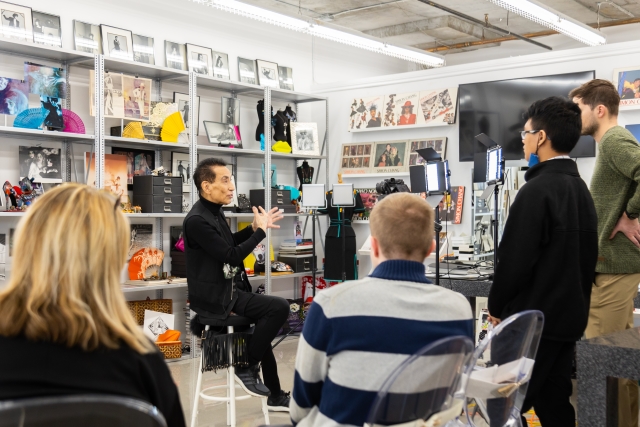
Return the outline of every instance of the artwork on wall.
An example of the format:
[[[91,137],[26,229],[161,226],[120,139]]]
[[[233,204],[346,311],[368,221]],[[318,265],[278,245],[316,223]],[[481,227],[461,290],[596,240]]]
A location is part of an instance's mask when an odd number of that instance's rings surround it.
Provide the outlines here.
[[[243,83],[252,84],[257,84],[256,69],[256,64],[255,60],[246,59],[244,58],[238,57],[238,69],[239,81]]]
[[[314,155],[319,156],[320,152],[317,123],[309,123],[291,122],[292,150],[292,154]]]
[[[151,79],[140,78],[126,75],[122,75],[123,85],[124,111],[124,118],[140,120],[145,121],[149,121],[150,117],[150,102],[152,83]]]
[[[228,55],[220,52],[212,51],[213,61],[213,75],[214,77],[226,80],[230,80],[229,66]]]
[[[614,69],[613,83],[616,87],[620,96],[620,109],[636,109],[640,108],[640,65],[638,66],[618,69]]]
[[[44,117],[43,126],[51,130],[59,130],[64,128],[64,124],[60,99],[55,97],[41,96],[41,106],[43,117]]]
[[[374,173],[383,173],[388,174],[408,171],[407,159],[408,155],[408,141],[390,141],[388,142],[376,142],[374,147],[372,163],[372,168]]]
[[[221,122],[231,124],[238,126],[240,125],[240,100],[236,98],[221,97]]]
[[[0,34],[5,38],[29,42],[33,41],[32,9],[30,8],[2,1],[0,1]]]
[[[379,194],[375,188],[355,188],[355,191],[359,193],[361,197],[364,208],[364,212],[356,213],[355,212],[352,218],[352,221],[369,221],[371,213],[378,200]]]
[[[279,85],[280,89],[286,89],[284,90],[294,91],[293,70],[289,67],[278,66],[279,81]]]
[[[75,49],[78,51],[93,54],[102,54],[102,42],[100,26],[76,20],[73,21],[74,29],[74,37]]]
[[[18,158],[20,166],[20,180],[25,177],[38,183],[62,183],[62,174],[61,151],[59,148],[51,148],[36,146],[19,146]]]
[[[133,61],[151,65],[155,65],[154,38],[136,34],[132,34],[133,54]]]
[[[187,135],[189,131],[189,113],[190,109],[189,100],[189,94],[174,92],[173,95],[173,102],[177,104],[178,111],[182,117],[186,130]],[[199,133],[199,118],[200,102],[200,98],[198,95],[197,100],[197,104],[195,107],[194,115],[195,131],[196,135],[200,134]]]
[[[23,80],[0,77],[0,114],[17,115],[29,108],[29,84]]]
[[[212,49],[191,44],[186,44],[187,56],[188,69],[194,73],[208,76],[212,76]]]
[[[444,161],[446,157],[447,137],[435,137],[424,140],[410,140],[409,166],[421,165],[427,162],[417,153],[417,149],[432,148],[440,155]]]
[[[127,163],[127,183],[129,191],[133,189],[133,177],[140,175],[151,175],[154,168],[155,170],[155,152],[151,150],[133,150],[122,148],[112,147],[112,154],[125,156]]]
[[[29,89],[29,93],[58,98],[66,98],[66,72],[64,68],[52,67],[26,62],[24,64],[24,80],[28,83]]]
[[[364,143],[362,144],[346,144],[342,146],[341,167],[341,172],[344,174],[360,174],[369,173],[371,170],[371,154],[374,143]]]
[[[359,98],[354,98],[351,102],[350,106],[348,128],[350,132],[358,132],[374,130],[410,127],[427,127],[447,125],[455,123],[457,100],[457,88],[446,88],[419,92],[383,95]]]
[[[131,31],[105,25],[100,25],[104,54],[110,58],[126,60],[133,60],[133,43]]]
[[[123,155],[111,154],[105,154],[104,165],[104,188],[110,190],[115,196],[121,197],[127,195],[127,178],[128,174],[127,157]],[[95,153],[85,152],[85,176],[87,176],[87,184],[96,187],[95,176]]]
[[[445,195],[439,203],[439,217],[441,222],[443,223],[447,222],[453,224],[460,224],[462,220],[462,215],[465,186],[451,186],[450,205],[446,206],[446,197]]]
[[[33,29],[33,33],[34,43],[49,46],[62,47],[61,28],[61,24],[59,16],[37,11],[32,11]]]
[[[165,40],[165,66],[169,68],[183,71],[187,70],[186,51],[185,45]]]
[[[171,152],[171,164],[172,166],[171,171],[173,176],[177,176],[181,178],[182,182],[183,189],[183,193],[188,193],[191,191],[192,169],[191,167],[189,155],[186,153]]]
[[[279,88],[279,79],[278,66],[276,63],[260,60],[256,60],[257,68],[258,82],[260,86],[265,86],[275,88]]]

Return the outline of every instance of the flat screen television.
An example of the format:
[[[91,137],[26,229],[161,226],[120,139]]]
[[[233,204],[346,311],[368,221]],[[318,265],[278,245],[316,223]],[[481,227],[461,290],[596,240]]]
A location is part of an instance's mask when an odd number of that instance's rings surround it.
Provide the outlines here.
[[[474,139],[477,134],[484,133],[497,142],[503,149],[503,155],[506,160],[518,160],[524,157],[520,133],[524,125],[523,114],[533,102],[551,96],[560,96],[567,97],[570,91],[595,77],[595,71],[583,72],[468,84],[459,85],[459,161],[474,161],[474,153],[485,153],[488,149]],[[571,154],[572,157],[595,157],[595,140],[591,137],[582,137]]]

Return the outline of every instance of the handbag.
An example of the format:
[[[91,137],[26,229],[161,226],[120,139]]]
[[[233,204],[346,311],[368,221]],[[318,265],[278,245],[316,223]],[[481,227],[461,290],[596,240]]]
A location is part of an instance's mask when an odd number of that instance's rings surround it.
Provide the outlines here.
[[[238,201],[237,212],[244,213],[248,213],[252,212],[251,205],[251,204],[248,197],[244,194],[238,194]]]
[[[185,252],[184,241],[182,234],[174,246],[178,251]]]

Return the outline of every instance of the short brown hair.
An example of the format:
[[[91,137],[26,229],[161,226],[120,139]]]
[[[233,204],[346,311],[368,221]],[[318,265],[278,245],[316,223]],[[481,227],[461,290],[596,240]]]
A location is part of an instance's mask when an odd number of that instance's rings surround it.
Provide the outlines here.
[[[620,96],[614,85],[609,81],[601,79],[594,79],[572,90],[569,94],[569,98],[580,98],[583,104],[587,105],[592,109],[596,108],[599,104],[605,106],[611,115],[616,116],[618,115],[620,100]]]
[[[423,199],[416,195],[408,193],[396,193],[387,196],[377,204],[371,213],[370,220],[371,235],[378,240],[382,254],[389,259],[414,259],[420,257],[426,257],[431,247],[434,237],[434,212],[432,207]]]

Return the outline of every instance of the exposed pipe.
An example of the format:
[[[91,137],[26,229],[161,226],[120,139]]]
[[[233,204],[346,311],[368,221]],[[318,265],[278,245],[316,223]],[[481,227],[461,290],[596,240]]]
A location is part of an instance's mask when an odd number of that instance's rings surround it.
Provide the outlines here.
[[[526,37],[509,31],[493,25],[487,22],[482,21],[452,9],[429,0],[417,0],[423,3],[433,7],[447,12],[451,14],[485,27],[486,28],[490,28],[499,32],[516,38],[530,43],[548,50],[552,50],[552,48],[544,44],[537,42]]]

